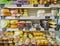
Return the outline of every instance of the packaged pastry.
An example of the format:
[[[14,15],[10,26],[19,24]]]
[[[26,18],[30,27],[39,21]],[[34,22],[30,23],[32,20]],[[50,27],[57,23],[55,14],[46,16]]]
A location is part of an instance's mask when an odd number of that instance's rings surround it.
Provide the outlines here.
[[[19,31],[15,31],[14,34],[20,34],[22,32]]]
[[[47,4],[47,1],[45,0],[43,4]]]
[[[32,0],[28,0],[30,5],[31,3],[32,5]]]
[[[19,11],[20,16],[24,15],[23,14],[23,12],[21,8]]]
[[[3,41],[2,40],[4,36],[4,34],[3,32],[0,36],[0,40],[1,44]]]
[[[27,9],[22,9],[21,15],[22,13],[23,15],[23,17],[27,17],[28,13],[27,14]]]
[[[44,36],[44,34],[40,32],[39,33],[37,32],[33,32],[33,35],[36,36]]]
[[[43,16],[45,12],[45,10],[38,10],[37,13],[37,17]]]
[[[17,28],[19,26],[16,24],[12,25],[11,24],[11,28]]]
[[[32,44],[36,44],[36,42],[37,42],[35,38],[32,38],[31,41]]]
[[[23,37],[23,31],[17,30],[19,31],[15,31],[14,33],[14,37],[15,36]]]
[[[29,46],[30,42],[31,42],[29,38],[27,38],[24,43],[26,46]]]
[[[13,25],[18,24],[18,20],[12,20],[9,22]]]
[[[20,31],[20,37],[23,37],[23,31]]]
[[[9,46],[14,46],[14,44],[12,43],[10,43]]]
[[[24,28],[25,26],[25,21],[19,21],[18,24],[19,29],[20,28]]]
[[[57,4],[57,0],[51,0],[51,4]]]
[[[13,9],[15,10],[11,10],[11,15],[13,16],[17,16],[18,13],[18,9]]]
[[[25,32],[23,37],[27,37],[27,32],[26,34]]]
[[[54,25],[50,25],[51,28],[56,28],[58,26]]]
[[[10,22],[9,20],[1,20],[1,24],[0,22],[1,26],[0,24],[1,28],[5,28],[8,27],[8,26]]]
[[[41,43],[41,41],[39,40],[37,40],[37,45],[40,45]]]
[[[27,17],[28,16],[27,12],[24,12],[23,17]]]
[[[7,37],[12,38],[13,38],[14,33],[10,31],[11,32],[7,32],[6,35]]]
[[[38,0],[39,4],[44,4],[45,0],[39,0],[39,2]]]
[[[20,34],[23,34],[23,31],[20,31]]]
[[[38,4],[38,1],[37,0],[33,0],[33,4]]]
[[[54,21],[48,21],[49,24],[51,24],[55,25],[57,23]]]
[[[45,41],[45,45],[48,45],[48,41]]]
[[[2,9],[1,12],[2,16],[10,16],[11,14],[9,9]]]
[[[0,40],[0,44],[1,43],[4,41]]]
[[[31,34],[29,34],[29,38],[33,38],[33,35]]]
[[[7,42],[6,44],[5,42],[4,46],[8,46]]]
[[[21,37],[18,43],[19,46],[22,46],[24,43],[23,37],[22,39]]]

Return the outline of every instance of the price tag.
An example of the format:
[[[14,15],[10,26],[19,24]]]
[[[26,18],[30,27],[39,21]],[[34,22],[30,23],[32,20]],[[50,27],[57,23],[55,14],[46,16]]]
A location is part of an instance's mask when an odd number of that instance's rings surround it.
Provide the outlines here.
[[[33,7],[38,7],[38,4],[34,4]]]
[[[1,19],[5,19],[5,16],[1,16]]]
[[[49,7],[50,3],[49,5],[48,3],[43,6],[48,7]]]
[[[3,31],[6,31],[6,28],[2,28]]]
[[[45,19],[48,19],[46,20],[50,19],[50,16],[45,16]]]
[[[7,28],[7,31],[17,31],[19,29],[17,28]]]
[[[20,16],[15,16],[16,19],[20,19]]]
[[[23,28],[18,28],[19,30],[23,30]]]
[[[6,4],[0,4],[0,6],[2,9],[5,5]]]
[[[23,5],[21,4],[17,4],[16,3],[17,7],[21,7]]]

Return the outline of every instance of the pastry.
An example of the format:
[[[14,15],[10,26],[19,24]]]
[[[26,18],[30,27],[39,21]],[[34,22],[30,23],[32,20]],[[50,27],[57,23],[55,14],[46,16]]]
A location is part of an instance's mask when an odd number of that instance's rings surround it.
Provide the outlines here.
[[[9,9],[3,9],[1,10],[2,16],[10,16],[11,14]]]

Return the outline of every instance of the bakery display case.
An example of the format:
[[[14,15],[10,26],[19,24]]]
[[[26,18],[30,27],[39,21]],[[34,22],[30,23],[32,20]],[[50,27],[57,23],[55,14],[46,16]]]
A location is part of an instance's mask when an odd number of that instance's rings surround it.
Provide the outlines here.
[[[0,46],[60,46],[60,0],[0,0]]]
[[[0,43],[4,44],[3,45],[3,46],[7,45],[6,46],[10,45],[9,46],[13,45],[11,46],[24,46],[22,45],[27,46],[33,46],[31,45],[38,46],[49,46],[53,45],[54,46],[58,46],[58,42],[57,44],[58,40],[57,42],[56,40],[55,36],[56,37],[54,32],[50,32],[38,31],[31,31],[33,32],[29,31],[18,31],[20,30],[13,32],[15,31],[8,31],[3,33],[5,34],[0,34]],[[2,35],[3,35],[3,36],[2,37]]]
[[[59,31],[60,30],[59,26],[60,27],[59,23],[60,15],[60,8],[34,8],[36,9],[30,8],[31,9],[27,8],[12,8],[14,9],[10,8],[2,8],[1,11],[1,16],[0,14],[2,21],[1,19],[1,23],[0,27],[3,28],[18,28],[20,30],[45,30],[43,31],[48,30],[49,32],[52,28],[53,31]],[[3,22],[4,22],[4,23],[3,24]],[[4,25],[4,26],[3,27],[3,25]]]

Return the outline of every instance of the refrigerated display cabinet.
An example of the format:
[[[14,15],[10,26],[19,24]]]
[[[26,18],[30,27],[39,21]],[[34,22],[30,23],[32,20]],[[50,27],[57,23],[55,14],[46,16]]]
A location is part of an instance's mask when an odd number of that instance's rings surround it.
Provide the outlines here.
[[[3,43],[5,45],[5,44],[9,44],[10,45],[11,42],[11,45],[13,45],[13,46],[17,46],[17,45],[36,45],[36,46],[42,46],[43,44],[44,46],[51,46],[52,44],[53,46],[57,46],[59,44],[57,43],[58,41],[55,38],[56,37],[54,32],[44,32],[45,31],[41,32],[41,31],[33,31],[31,32],[30,31],[28,32],[28,31],[16,31],[14,32],[14,31],[7,31],[7,32],[4,32],[4,35],[2,34],[0,36],[2,36],[3,38],[0,38],[0,43]],[[8,36],[6,36],[7,34]],[[15,45],[13,45],[14,43]],[[52,36],[54,36],[52,37]],[[4,37],[6,37],[4,38]],[[9,34],[9,35],[8,34]],[[3,35],[3,36],[2,35]]]

